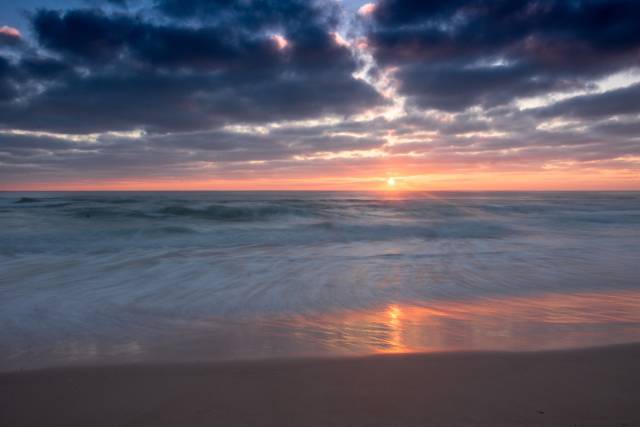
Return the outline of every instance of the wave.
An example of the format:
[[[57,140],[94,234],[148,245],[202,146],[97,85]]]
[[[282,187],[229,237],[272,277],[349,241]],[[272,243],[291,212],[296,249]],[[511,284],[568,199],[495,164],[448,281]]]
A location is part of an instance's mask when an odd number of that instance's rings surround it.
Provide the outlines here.
[[[345,240],[367,240],[374,241],[400,239],[490,239],[506,237],[515,234],[517,231],[507,226],[486,221],[473,221],[456,220],[447,222],[440,221],[421,224],[410,223],[406,224],[344,224],[327,221],[312,224],[311,228],[317,228],[329,232],[329,236],[335,236]],[[302,232],[300,227],[298,232]]]
[[[15,201],[14,203],[18,204],[33,203],[41,202],[42,200],[36,198],[26,197],[21,197],[21,198]]]
[[[91,207],[88,208],[76,208],[70,210],[75,217],[89,219],[116,219],[125,217],[132,218],[146,218],[151,216],[141,210],[120,210]]]
[[[388,199],[334,194],[332,199],[326,195],[298,194],[285,197],[263,193],[186,193],[78,195],[52,193],[44,196],[40,194],[25,194],[19,199],[15,195],[0,197],[0,218],[4,226],[2,251],[6,253],[55,250],[74,252],[101,250],[115,251],[131,247],[145,249],[161,244],[169,248],[202,247],[225,247],[247,245],[309,245],[329,243],[374,242],[417,239],[421,240],[504,239],[537,235],[552,240],[557,237],[590,235],[594,238],[611,233],[624,233],[637,236],[640,219],[640,196],[620,198],[618,194],[606,195],[533,195],[510,198],[503,195],[479,200],[475,194],[469,197]]]
[[[171,206],[164,208],[159,211],[160,214],[183,217],[187,217],[223,221],[254,221],[283,216],[294,216],[309,217],[319,215],[321,213],[312,209],[287,205],[277,205],[273,204],[269,205],[247,206],[229,206],[218,204],[214,204],[201,209],[190,208],[182,206]]]

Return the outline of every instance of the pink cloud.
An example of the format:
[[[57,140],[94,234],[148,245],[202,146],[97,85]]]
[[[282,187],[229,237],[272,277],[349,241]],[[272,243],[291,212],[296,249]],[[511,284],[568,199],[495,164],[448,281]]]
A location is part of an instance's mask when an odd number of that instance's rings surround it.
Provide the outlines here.
[[[279,50],[282,50],[286,48],[289,44],[288,40],[280,34],[276,34],[271,36],[271,38],[276,44]]]
[[[350,43],[345,39],[338,33],[336,32],[332,32],[331,34],[333,38],[335,43],[339,46],[348,47],[350,46]]]
[[[2,35],[15,38],[21,38],[21,34],[19,30],[13,27],[7,26],[6,25],[0,27],[0,35]]]
[[[365,4],[359,8],[358,13],[364,16],[368,16],[372,14],[375,10],[377,6],[373,3],[368,3],[366,4]]]

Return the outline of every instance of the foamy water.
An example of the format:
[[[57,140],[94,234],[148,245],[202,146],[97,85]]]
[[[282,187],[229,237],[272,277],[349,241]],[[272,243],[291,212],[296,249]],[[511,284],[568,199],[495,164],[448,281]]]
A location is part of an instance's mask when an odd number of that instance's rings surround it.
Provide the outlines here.
[[[156,360],[203,360],[416,351],[496,349],[523,350],[587,346],[640,340],[640,193],[422,193],[400,194],[348,193],[2,193],[0,199],[0,369],[66,364]]]

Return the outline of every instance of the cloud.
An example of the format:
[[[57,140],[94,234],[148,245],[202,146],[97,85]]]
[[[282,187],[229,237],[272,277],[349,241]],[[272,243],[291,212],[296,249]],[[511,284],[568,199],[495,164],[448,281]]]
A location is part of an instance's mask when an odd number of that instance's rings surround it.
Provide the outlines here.
[[[7,45],[12,45],[16,44],[20,42],[22,38],[22,34],[18,29],[8,26],[4,25],[0,27],[0,46]]]
[[[571,2],[562,0],[510,1],[458,0],[443,2],[419,2],[404,0],[381,0],[376,6],[368,25],[368,37],[378,62],[383,66],[395,67],[401,93],[420,108],[435,108],[450,111],[459,111],[474,105],[488,107],[507,104],[518,98],[560,90],[578,89],[594,79],[622,69],[639,65],[640,30],[637,23],[640,18],[640,3],[623,0],[604,1],[586,0]]]
[[[374,3],[367,3],[363,5],[357,10],[360,15],[367,16],[371,15],[375,12],[376,6]]]
[[[189,175],[197,174],[204,168],[213,172],[228,171],[246,172],[257,166],[251,162],[266,162],[273,173],[301,163],[291,160],[296,156],[328,151],[365,150],[380,146],[384,140],[366,135],[362,137],[335,133],[332,127],[289,127],[285,129],[273,129],[264,135],[221,130],[157,135],[120,136],[111,134],[96,135],[91,138],[84,138],[77,135],[57,135],[34,132],[20,133],[0,133],[0,163],[6,165],[0,172],[0,176],[5,182],[20,180],[25,178],[34,179],[41,175],[62,177],[75,180],[82,179],[88,175],[92,177],[113,178],[133,175],[144,179],[170,173]]]
[[[157,6],[168,18],[162,19],[131,12],[107,13],[98,9],[75,9],[67,11],[39,10],[31,17],[38,45],[47,50],[49,55],[30,58],[30,69],[16,70],[23,75],[22,81],[11,81],[21,101],[0,105],[0,126],[67,132],[92,132],[140,128],[158,132],[209,129],[236,122],[262,122],[299,119],[325,115],[349,116],[383,102],[376,91],[364,82],[351,76],[359,65],[347,47],[336,42],[332,18],[308,2],[285,0],[267,14],[269,2],[256,1],[253,8],[239,8],[240,2],[225,2],[206,12],[211,18],[200,26],[181,22],[190,10],[199,10],[207,5],[196,2],[179,2],[185,10],[177,11],[177,4],[162,3]],[[288,48],[282,50],[272,39],[274,27]],[[49,73],[47,82],[42,80],[47,64]],[[54,76],[55,62],[63,64]],[[5,97],[12,95],[6,82]],[[19,61],[14,68],[28,65]]]
[[[0,26],[0,34],[4,34],[4,35],[12,37],[19,38],[21,37],[21,34],[19,30],[15,28],[9,26],[3,25],[4,26]]]
[[[267,0],[156,0],[152,2],[90,1],[91,7],[32,11],[29,16],[33,31],[0,49],[0,182],[97,179],[183,177],[227,177],[388,176],[504,171],[539,171],[605,167],[624,171],[630,177],[639,167],[640,82],[629,70],[640,68],[640,3],[619,0],[525,1],[454,0],[445,2],[381,0],[350,12],[335,1]],[[540,102],[524,106],[532,97]]]
[[[544,108],[535,109],[536,114],[541,117],[571,117],[589,120],[612,116],[632,114],[636,114],[640,113],[640,83],[627,87],[602,93],[593,94],[578,96],[562,101],[556,103]]]

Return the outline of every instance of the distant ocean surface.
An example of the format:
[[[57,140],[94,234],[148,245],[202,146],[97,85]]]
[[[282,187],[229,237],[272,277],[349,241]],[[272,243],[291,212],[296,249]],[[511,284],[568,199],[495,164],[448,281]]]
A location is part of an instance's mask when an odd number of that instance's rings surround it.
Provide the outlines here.
[[[0,371],[63,364],[209,360],[418,351],[469,350],[538,350],[640,341],[640,193],[406,193],[283,192],[49,193],[0,193]]]

